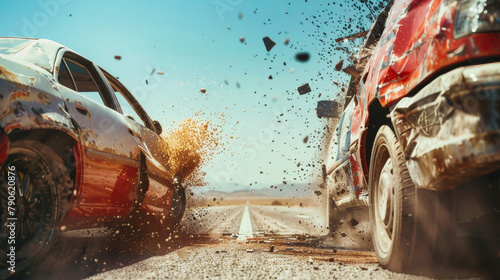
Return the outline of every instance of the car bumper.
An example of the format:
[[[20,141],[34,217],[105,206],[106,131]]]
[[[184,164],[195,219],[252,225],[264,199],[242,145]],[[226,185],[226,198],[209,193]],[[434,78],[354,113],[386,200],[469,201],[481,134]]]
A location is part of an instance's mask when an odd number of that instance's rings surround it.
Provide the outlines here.
[[[0,167],[2,167],[7,157],[9,148],[9,140],[7,136],[3,131],[4,130],[0,129]]]
[[[417,187],[435,190],[447,190],[452,189],[477,177],[491,172],[500,168],[500,62],[458,68],[440,76],[412,97],[406,97],[400,100],[391,112],[391,119],[406,156],[408,168],[411,176]]]

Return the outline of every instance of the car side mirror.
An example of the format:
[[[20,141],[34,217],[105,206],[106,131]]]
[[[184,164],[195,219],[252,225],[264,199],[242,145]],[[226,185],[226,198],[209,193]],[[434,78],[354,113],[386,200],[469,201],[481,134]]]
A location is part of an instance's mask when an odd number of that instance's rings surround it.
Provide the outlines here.
[[[154,120],[153,123],[155,131],[159,136],[162,132],[162,127],[160,123],[156,120]]]
[[[336,101],[329,100],[326,100],[322,101],[318,101],[316,112],[318,118],[340,118],[342,113],[343,107],[341,104]]]

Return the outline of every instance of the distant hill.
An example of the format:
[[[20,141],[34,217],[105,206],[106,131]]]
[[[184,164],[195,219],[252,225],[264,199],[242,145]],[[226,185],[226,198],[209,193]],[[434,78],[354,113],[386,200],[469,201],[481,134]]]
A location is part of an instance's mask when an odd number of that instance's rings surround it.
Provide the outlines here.
[[[227,185],[223,190],[219,190],[215,187],[212,186],[198,187],[192,189],[193,195],[208,198],[212,197],[217,198],[233,199],[240,198],[294,198],[313,197],[317,188],[307,183],[294,183],[292,184],[281,184],[270,186],[256,185],[258,186],[245,187],[237,185],[234,186],[234,190],[228,190]]]

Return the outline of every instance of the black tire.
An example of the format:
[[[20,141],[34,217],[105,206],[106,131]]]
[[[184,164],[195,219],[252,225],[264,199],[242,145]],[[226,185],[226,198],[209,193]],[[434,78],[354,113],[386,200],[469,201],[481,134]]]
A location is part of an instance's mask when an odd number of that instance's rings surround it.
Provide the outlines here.
[[[170,208],[166,208],[162,214],[153,214],[145,213],[140,208],[132,213],[130,221],[121,223],[114,227],[114,229],[119,230],[121,238],[131,238],[132,240],[136,240],[145,238],[147,239],[152,238],[154,241],[157,237],[164,240],[169,239],[177,234],[180,228],[182,219],[186,205],[186,201],[185,190],[179,180],[176,179],[173,184],[173,193]],[[163,199],[166,201],[170,199],[168,192]]]
[[[452,196],[450,192],[443,193],[417,189],[414,185],[407,168],[404,154],[396,137],[390,127],[383,125],[377,133],[374,143],[371,156],[369,177],[370,195],[369,213],[373,246],[380,263],[384,267],[397,272],[409,272],[423,274],[430,274],[423,269],[435,269],[445,264],[448,258],[455,234],[455,226],[452,200]]]
[[[0,239],[0,279],[13,275],[6,264],[7,251],[10,251],[10,246],[14,245],[16,253],[15,262],[15,270],[16,274],[39,261],[48,251],[56,238],[56,227],[70,209],[69,201],[73,187],[73,182],[63,161],[56,153],[47,146],[38,142],[30,140],[19,140],[11,144],[7,159],[0,172],[1,177],[0,200],[0,213],[2,221],[0,228],[2,235]],[[7,219],[16,217],[15,224],[15,244],[9,244],[5,234],[10,234],[10,228],[6,227],[12,220]],[[9,212],[8,203],[13,190],[8,188],[12,177],[15,177],[14,191],[15,205],[14,213]]]
[[[176,177],[174,184],[174,189],[171,207],[169,212],[170,220],[174,223],[174,227],[179,227],[180,225],[181,220],[184,214],[186,206],[186,199],[185,190],[180,181]]]

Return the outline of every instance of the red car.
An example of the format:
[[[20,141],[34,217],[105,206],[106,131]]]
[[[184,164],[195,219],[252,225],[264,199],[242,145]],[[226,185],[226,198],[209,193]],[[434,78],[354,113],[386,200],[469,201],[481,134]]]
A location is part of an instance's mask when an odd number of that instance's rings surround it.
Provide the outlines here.
[[[329,196],[330,225],[333,229],[343,211],[356,208],[368,208],[374,249],[382,266],[397,271],[415,271],[422,267],[437,267],[446,264],[450,258],[456,234],[481,236],[499,241],[500,175],[500,2],[492,0],[395,0],[379,15],[371,30],[359,55],[357,66],[344,69],[353,76],[347,94],[335,101],[323,101],[318,104],[317,113],[319,117],[329,117],[334,129],[330,135],[327,158],[325,158],[324,177]]]
[[[159,123],[152,120],[131,93],[114,77],[91,61],[63,46],[49,40],[18,38],[0,38],[0,162],[1,166],[0,211],[1,218],[0,233],[0,278],[22,269],[41,258],[61,231],[101,226],[118,227],[131,224],[131,230],[156,231],[160,235],[166,234],[182,217],[185,207],[184,189],[175,174],[170,171],[168,162],[169,156],[167,143],[160,137],[162,129]]]

